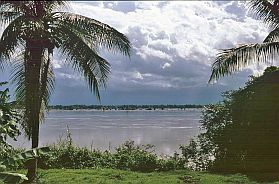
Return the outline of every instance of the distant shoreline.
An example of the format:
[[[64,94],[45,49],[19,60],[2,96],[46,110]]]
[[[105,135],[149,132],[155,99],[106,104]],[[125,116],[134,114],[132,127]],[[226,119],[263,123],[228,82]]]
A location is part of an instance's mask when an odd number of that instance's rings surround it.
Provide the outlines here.
[[[49,109],[52,110],[87,110],[106,111],[152,111],[156,111],[160,110],[164,111],[177,110],[196,109],[199,109],[204,107],[204,105],[197,105],[187,104],[185,105],[55,105],[49,106]]]
[[[180,109],[176,109],[172,108],[174,109],[160,109],[150,110],[142,109],[126,110],[109,109],[105,110],[97,109],[49,109],[49,111],[57,111],[55,112],[64,111],[75,112],[75,111],[92,112],[167,112],[184,111],[193,111],[203,109],[201,108],[190,108]]]

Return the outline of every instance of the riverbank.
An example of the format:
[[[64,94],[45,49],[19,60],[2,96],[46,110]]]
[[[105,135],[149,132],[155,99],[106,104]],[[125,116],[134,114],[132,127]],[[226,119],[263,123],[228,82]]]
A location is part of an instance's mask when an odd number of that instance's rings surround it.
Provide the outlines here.
[[[198,172],[183,170],[163,172],[158,172],[144,173],[111,169],[81,169],[83,170],[75,169],[52,169],[44,170],[40,169],[38,173],[39,179],[38,183],[55,184],[57,183],[62,184],[86,184],[90,183],[103,184],[129,184],[127,183],[134,184],[186,184],[233,184],[238,183],[253,184],[257,184],[257,182],[254,182],[248,179],[246,176],[238,174],[232,175],[220,175],[212,174],[204,172]],[[21,171],[21,173],[25,173],[27,171]]]

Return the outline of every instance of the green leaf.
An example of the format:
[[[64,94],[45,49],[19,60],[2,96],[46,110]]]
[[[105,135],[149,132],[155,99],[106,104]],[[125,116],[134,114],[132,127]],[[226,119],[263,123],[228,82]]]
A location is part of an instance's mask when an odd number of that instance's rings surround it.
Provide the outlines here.
[[[37,151],[37,152],[39,156],[42,155],[48,155],[50,151],[51,151],[49,147],[40,147],[42,148],[38,148]]]
[[[11,166],[15,166],[20,165],[27,161],[32,159],[37,158],[41,155],[46,155],[50,152],[50,148],[48,147],[44,147],[40,148],[28,150],[22,153],[18,154],[11,158],[6,159],[4,163],[3,164]]]
[[[0,165],[0,172],[5,171],[6,170],[6,166],[4,165]]]
[[[5,183],[10,184],[14,184],[18,183],[22,180],[28,180],[28,179],[25,175],[17,173],[1,172],[0,173],[0,180],[1,180]]]

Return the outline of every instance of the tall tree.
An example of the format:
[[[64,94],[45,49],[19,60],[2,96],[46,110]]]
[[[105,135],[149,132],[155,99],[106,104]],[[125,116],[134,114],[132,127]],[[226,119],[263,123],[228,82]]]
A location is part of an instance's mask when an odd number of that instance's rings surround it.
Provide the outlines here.
[[[39,141],[39,124],[43,120],[45,109],[47,108],[51,92],[54,86],[54,75],[52,66],[53,50],[58,51],[65,59],[65,63],[71,66],[77,71],[83,74],[88,83],[90,88],[96,95],[98,99],[100,98],[99,89],[100,86],[105,86],[110,70],[110,64],[98,54],[98,49],[105,48],[111,51],[117,51],[129,57],[130,49],[130,43],[127,37],[108,25],[87,17],[68,12],[68,5],[62,1],[0,1],[0,21],[5,27],[0,40],[0,65],[3,70],[6,66],[5,63],[12,63],[13,68],[12,77],[12,81],[16,83],[16,99],[21,102],[23,108],[25,117],[24,124],[25,132],[32,141],[32,148],[37,148]],[[28,177],[30,181],[36,176],[37,160],[33,160],[30,164],[28,170]]]
[[[268,0],[253,0],[248,3],[250,11],[254,14],[256,18],[260,19],[272,30],[262,43],[249,44],[245,44],[234,48],[226,49],[219,53],[215,61],[212,66],[212,73],[210,77],[210,81],[216,80],[223,76],[231,74],[242,69],[242,68],[255,63],[266,63],[278,59],[279,49],[279,0],[270,1]]]

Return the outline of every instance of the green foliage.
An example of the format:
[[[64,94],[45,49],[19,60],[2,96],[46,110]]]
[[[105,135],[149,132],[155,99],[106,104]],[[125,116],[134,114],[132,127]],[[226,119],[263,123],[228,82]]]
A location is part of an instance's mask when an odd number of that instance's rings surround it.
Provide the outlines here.
[[[225,172],[234,173],[238,172],[247,174],[258,179],[274,179],[278,178],[276,173],[279,169],[279,148],[277,142],[279,138],[278,132],[279,128],[278,122],[279,118],[278,114],[279,108],[279,71],[277,67],[270,67],[265,70],[264,75],[257,77],[252,77],[251,81],[247,82],[245,87],[236,91],[232,91],[224,94],[225,99],[221,103],[214,105],[209,105],[204,109],[202,121],[202,133],[197,137],[197,141],[193,141],[187,146],[182,147],[183,155],[190,163],[193,162],[195,168],[200,170],[205,169],[218,172]]]
[[[137,171],[148,172],[153,171],[158,168],[157,167],[157,157],[153,152],[151,149],[154,147],[151,145],[144,145],[141,147],[134,144],[134,141],[126,141],[125,143],[117,148],[116,149],[116,154],[114,154],[114,155],[116,159],[116,168],[122,169],[126,169],[128,168],[132,170],[133,171]]]
[[[157,170],[162,171],[168,171],[175,170],[184,169],[188,168],[186,166],[186,159],[182,158],[179,154],[175,153],[174,154],[173,156],[169,156],[163,159],[159,159],[157,162],[158,166],[159,169]]]
[[[11,102],[9,101],[10,97],[8,93],[9,93],[9,89],[7,88],[3,90],[0,90],[0,150],[1,148],[0,157],[0,180],[1,180],[6,183],[13,183],[11,184],[17,183],[23,180],[27,180],[26,176],[21,174],[15,173],[4,172],[8,166],[16,167],[16,162],[20,159],[18,158],[11,158],[11,156],[15,154],[17,151],[13,151],[15,150],[7,143],[7,138],[11,138],[15,140],[16,140],[16,138],[20,133],[18,127],[20,120],[20,116],[19,112],[15,109],[15,102]],[[0,86],[7,84],[6,82],[2,82],[1,81]]]
[[[197,142],[193,138],[188,145],[179,147],[181,148],[183,157],[188,161],[188,167],[197,170],[207,170],[212,166],[214,158],[218,157],[219,153],[220,155],[224,154],[218,148],[218,146],[224,143],[221,136],[225,128],[232,123],[230,104],[230,93],[225,93],[224,95],[225,99],[220,103],[214,105],[212,104],[205,106],[202,112],[201,127],[201,132],[197,137]]]
[[[18,127],[20,120],[20,116],[19,112],[15,110],[15,102],[11,102],[9,101],[10,97],[8,88],[7,88],[3,90],[0,90],[0,149],[5,150],[9,149],[10,145],[6,141],[8,137],[13,139],[16,140],[16,138],[20,133]],[[0,87],[8,83],[5,82],[0,82]]]
[[[55,145],[50,146],[51,154],[44,155],[39,158],[39,167],[44,169],[55,168],[79,169],[92,168],[94,169],[99,168],[110,168],[126,170],[145,172],[149,172],[159,170],[164,171],[178,169],[183,169],[185,164],[184,160],[183,160],[177,156],[163,159],[158,157],[153,150],[153,146],[149,145],[135,145],[133,141],[127,141],[123,144],[116,148],[114,153],[108,151],[90,150],[87,148],[81,148],[75,146],[70,142],[66,140]]]
[[[83,169],[88,168],[92,169],[101,168],[109,168],[127,170],[144,172],[161,171],[166,171],[180,169],[185,169],[185,159],[179,157],[179,154],[175,153],[174,156],[170,156],[162,158],[158,157],[154,152],[154,145],[137,145],[132,141],[127,141],[123,144],[117,147],[114,152],[94,150],[90,150],[87,148],[78,147],[73,144],[70,131],[68,129],[66,138],[61,140],[56,144],[50,145],[49,147],[37,149],[29,150],[22,153],[23,150],[11,149],[10,153],[6,152],[5,157],[1,157],[6,161],[2,163],[10,169],[15,169],[24,168],[25,162],[33,158],[38,158],[38,168],[48,169],[52,168]]]
[[[18,153],[13,156],[9,158],[4,160],[2,163],[10,168],[18,168],[23,165],[30,160],[34,159],[35,158],[40,158],[42,156],[47,155],[50,151],[49,147],[43,147],[39,148],[36,148]]]
[[[51,153],[50,155],[46,155],[39,158],[38,165],[41,168],[46,168],[44,169],[53,168],[73,168],[77,169],[86,168],[106,168],[113,167],[113,162],[112,155],[108,152],[101,153],[103,152],[96,150],[91,151],[86,148],[82,148],[71,146],[55,146],[55,145],[50,148],[51,149]]]
[[[18,168],[23,166],[26,162],[35,158],[39,158],[40,157],[48,154],[49,152],[49,148],[47,147],[41,147],[43,148],[38,148],[29,150],[19,153],[16,152],[20,151],[9,152],[9,157],[7,157],[0,161],[0,181],[2,181],[5,183],[11,184],[15,184],[20,182],[23,180],[28,180],[26,176],[18,173],[4,172],[7,168],[12,169],[18,169]],[[12,154],[12,153],[17,153],[13,155]]]
[[[25,180],[28,180],[26,176],[22,174],[14,173],[4,172],[0,172],[0,181],[3,181],[4,183],[11,184],[15,184]]]

